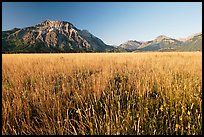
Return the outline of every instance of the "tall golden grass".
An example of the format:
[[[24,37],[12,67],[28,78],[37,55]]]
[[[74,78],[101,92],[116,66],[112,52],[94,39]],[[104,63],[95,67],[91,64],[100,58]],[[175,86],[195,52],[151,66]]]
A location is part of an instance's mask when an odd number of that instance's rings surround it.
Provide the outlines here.
[[[10,134],[15,135],[30,135],[37,134],[50,135],[55,134],[59,135],[86,134],[109,134],[113,135],[124,134],[147,135],[202,135],[202,61],[201,52],[172,52],[168,53],[162,52],[155,52],[151,53],[91,53],[69,54],[2,54],[2,134],[6,135]]]

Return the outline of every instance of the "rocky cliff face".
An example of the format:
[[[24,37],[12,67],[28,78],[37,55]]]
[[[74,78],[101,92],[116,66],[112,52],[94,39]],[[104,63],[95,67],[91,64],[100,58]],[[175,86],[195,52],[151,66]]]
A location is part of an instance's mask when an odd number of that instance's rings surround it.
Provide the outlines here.
[[[4,45],[2,50],[9,51],[7,50],[19,52],[25,51],[29,52],[36,52],[40,51],[45,52],[92,52],[105,51],[109,49],[114,49],[114,47],[110,46],[109,46],[104,43],[98,38],[94,36],[88,32],[82,31],[78,29],[72,24],[68,22],[64,21],[55,21],[47,20],[45,21],[32,27],[28,27],[21,29],[16,29],[12,31],[6,31],[1,33],[4,35],[3,40]],[[10,47],[11,49],[7,48]]]

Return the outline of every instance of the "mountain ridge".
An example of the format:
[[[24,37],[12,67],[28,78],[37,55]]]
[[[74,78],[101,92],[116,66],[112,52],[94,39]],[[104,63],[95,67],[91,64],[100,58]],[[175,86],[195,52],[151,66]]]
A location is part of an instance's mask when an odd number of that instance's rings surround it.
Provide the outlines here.
[[[95,36],[85,29],[81,30],[77,28],[71,23],[67,21],[51,20],[47,19],[47,20],[32,26],[21,28],[15,28],[6,31],[2,31],[2,53],[25,53],[23,52],[31,53],[46,52],[56,53],[60,52],[64,53],[77,52],[115,52],[150,51],[202,51],[202,32],[189,36],[185,40],[175,39],[162,34],[158,36],[154,39],[149,41],[145,41],[129,40],[123,43],[118,46],[113,46],[105,44],[101,39]]]
[[[189,37],[184,41],[177,39],[172,38],[164,35],[160,35],[155,38],[155,39],[148,41],[141,42],[141,44],[136,46],[133,45],[138,43],[136,42],[135,44],[133,39],[131,44],[129,41],[128,41],[117,46],[123,48],[127,50],[133,49],[130,51],[202,51],[202,32],[189,36]],[[195,46],[192,46],[193,45]]]

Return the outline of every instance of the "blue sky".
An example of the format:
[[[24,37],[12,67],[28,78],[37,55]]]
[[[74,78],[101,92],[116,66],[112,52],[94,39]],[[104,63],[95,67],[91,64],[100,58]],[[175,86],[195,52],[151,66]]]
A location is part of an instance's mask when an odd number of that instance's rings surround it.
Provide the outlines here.
[[[107,44],[118,45],[128,40],[137,40],[142,41],[151,40],[160,35],[165,35],[174,38],[179,38],[186,37],[190,35],[198,32],[202,32],[202,2],[2,2],[2,29],[5,30],[11,29],[15,27],[24,28],[22,27],[31,26],[37,24],[47,19],[54,20],[61,20],[70,22],[74,25],[79,29],[86,29],[93,34],[101,39]]]

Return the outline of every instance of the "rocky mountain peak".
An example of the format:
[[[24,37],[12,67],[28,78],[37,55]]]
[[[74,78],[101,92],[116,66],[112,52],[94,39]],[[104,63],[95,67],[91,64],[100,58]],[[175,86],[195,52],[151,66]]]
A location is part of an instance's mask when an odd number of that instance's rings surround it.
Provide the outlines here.
[[[125,43],[132,43],[139,44],[139,45],[143,43],[136,40],[129,40]]]
[[[54,29],[63,30],[63,29],[67,31],[69,30],[67,29],[74,28],[72,29],[76,29],[78,28],[74,27],[74,25],[69,22],[65,21],[55,20],[50,20],[48,19],[34,26],[41,29],[51,28]]]
[[[164,35],[161,35],[157,37],[151,42],[158,43],[163,42],[167,43],[165,42],[170,43],[172,44],[176,42],[181,42],[181,41],[168,37]]]
[[[160,41],[166,39],[172,39],[164,35],[159,35],[158,38],[157,36],[155,40]]]
[[[130,51],[137,49],[142,43],[135,40],[128,40],[128,41],[124,43],[119,45],[120,48],[126,49]]]

